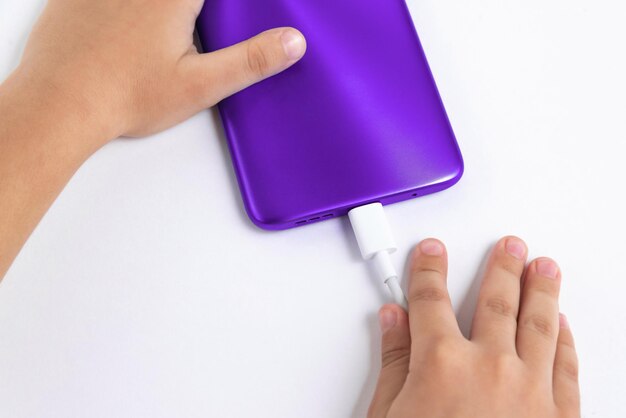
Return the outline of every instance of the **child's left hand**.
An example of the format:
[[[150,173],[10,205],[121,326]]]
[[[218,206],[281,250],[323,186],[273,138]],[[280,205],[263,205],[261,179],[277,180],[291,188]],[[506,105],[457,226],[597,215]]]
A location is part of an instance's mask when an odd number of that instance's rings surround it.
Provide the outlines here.
[[[30,234],[75,171],[90,155],[109,141],[120,136],[143,136],[168,128],[234,93],[285,69],[299,60],[305,54],[306,42],[301,33],[291,28],[273,29],[234,46],[207,54],[199,54],[193,43],[194,25],[204,0],[50,0],[30,37],[21,64],[0,87],[0,238],[0,281]]]
[[[32,33],[18,73],[35,84],[62,94],[63,99],[78,103],[79,108],[98,119],[93,122],[106,126],[108,136],[102,140],[109,140],[119,136],[141,136],[165,129],[218,102],[224,98],[250,85],[287,68],[303,56],[306,48],[304,37],[297,30],[286,28],[273,29],[235,46],[209,54],[199,54],[193,43],[194,24],[203,4],[203,0],[50,0]]]

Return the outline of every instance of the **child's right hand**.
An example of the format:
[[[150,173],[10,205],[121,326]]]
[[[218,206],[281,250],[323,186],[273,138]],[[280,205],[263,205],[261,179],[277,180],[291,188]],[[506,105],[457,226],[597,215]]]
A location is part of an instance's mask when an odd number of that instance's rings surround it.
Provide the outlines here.
[[[443,244],[433,239],[423,241],[414,252],[409,287],[409,315],[396,305],[387,305],[381,309],[380,318],[382,332],[382,367],[376,392],[368,414],[369,418],[468,417],[493,418],[512,417],[527,418],[580,417],[577,358],[573,338],[565,317],[559,314],[558,301],[561,273],[555,262],[546,258],[535,259],[525,268],[527,249],[522,241],[514,237],[506,237],[497,244],[490,258],[480,292],[470,339],[464,338],[459,329],[446,287],[447,257]]]

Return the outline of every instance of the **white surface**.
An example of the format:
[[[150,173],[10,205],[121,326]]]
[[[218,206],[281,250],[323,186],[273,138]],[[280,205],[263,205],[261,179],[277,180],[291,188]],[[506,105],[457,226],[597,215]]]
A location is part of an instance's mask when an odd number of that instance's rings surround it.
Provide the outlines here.
[[[345,218],[278,233],[261,232],[245,219],[219,127],[213,114],[208,112],[151,139],[113,142],[84,165],[32,236],[0,288],[0,417],[232,417],[339,418],[364,416],[375,381],[379,351],[376,312],[388,293],[363,264]],[[626,370],[623,355],[626,349],[626,266],[623,253],[626,233],[623,162],[626,148],[623,118],[626,112],[624,3],[617,0],[488,1],[413,0],[409,4],[466,159],[467,174],[456,187],[440,194],[388,207],[387,211],[401,249],[394,257],[399,269],[412,245],[425,236],[437,236],[448,244],[451,262],[449,287],[463,327],[468,327],[476,291],[476,273],[491,243],[504,234],[517,233],[528,241],[532,256],[550,255],[559,260],[564,272],[562,306],[576,333],[581,366],[584,417],[622,417]],[[40,0],[0,1],[0,78],[16,65],[28,31],[44,1]]]

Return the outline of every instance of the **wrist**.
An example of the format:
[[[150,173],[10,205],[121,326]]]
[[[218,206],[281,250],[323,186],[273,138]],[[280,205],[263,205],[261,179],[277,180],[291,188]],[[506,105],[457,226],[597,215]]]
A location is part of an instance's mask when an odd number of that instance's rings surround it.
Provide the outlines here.
[[[59,143],[87,156],[122,134],[121,126],[105,96],[92,89],[85,87],[86,83],[76,80],[66,79],[49,74],[20,67],[2,85],[2,98],[9,102],[16,118],[32,119],[33,124],[51,130],[50,135],[39,136],[43,138],[52,137]]]

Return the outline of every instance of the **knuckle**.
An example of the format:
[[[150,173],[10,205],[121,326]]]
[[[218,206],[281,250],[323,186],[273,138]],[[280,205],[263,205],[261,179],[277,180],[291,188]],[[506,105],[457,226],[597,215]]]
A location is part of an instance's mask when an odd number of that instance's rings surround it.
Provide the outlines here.
[[[504,298],[499,296],[495,296],[485,299],[484,306],[486,310],[499,316],[515,319],[516,315],[516,310],[512,304]]]
[[[246,67],[249,73],[254,77],[264,77],[269,74],[270,62],[268,54],[262,46],[259,41],[252,40],[247,46],[246,63]]]
[[[519,260],[511,260],[500,258],[497,262],[497,267],[503,274],[517,277],[518,279],[522,272],[523,266],[522,262]]]
[[[578,381],[579,373],[579,369],[577,361],[573,360],[563,360],[555,363],[555,371],[561,374],[567,378],[574,381]]]
[[[549,339],[553,339],[555,332],[555,328],[551,321],[546,318],[542,316],[537,315],[533,315],[523,320],[522,325],[523,327],[544,337]]]
[[[411,362],[410,367],[419,368],[423,371],[431,372],[437,375],[444,380],[454,380],[459,378],[463,373],[467,372],[467,365],[463,360],[465,356],[459,354],[464,351],[463,344],[460,344],[458,340],[447,336],[441,336],[433,340],[421,357],[421,367]]]
[[[442,265],[440,265],[439,260],[431,260],[417,259],[412,263],[411,268],[411,273],[416,274],[431,274],[440,276],[444,274],[444,269]]]
[[[445,336],[437,337],[433,341],[430,352],[430,356],[435,363],[449,363],[451,358],[456,358],[459,351],[459,344],[453,339],[449,337]]]
[[[382,368],[388,368],[393,367],[396,365],[407,364],[410,357],[410,348],[404,347],[395,347],[382,352]]]
[[[448,300],[447,292],[443,289],[438,287],[432,286],[426,287],[413,289],[409,296],[409,302],[439,302]]]
[[[504,380],[509,380],[512,376],[516,374],[518,367],[519,360],[516,356],[505,354],[500,354],[502,355],[497,355],[493,361],[494,373],[497,379]]]

